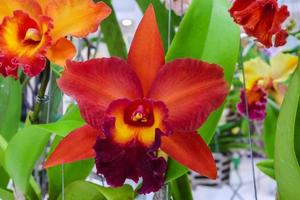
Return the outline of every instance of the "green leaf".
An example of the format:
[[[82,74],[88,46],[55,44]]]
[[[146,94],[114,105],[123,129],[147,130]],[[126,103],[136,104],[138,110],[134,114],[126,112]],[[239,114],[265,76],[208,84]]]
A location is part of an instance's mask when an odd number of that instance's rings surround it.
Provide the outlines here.
[[[55,133],[57,135],[64,137],[68,134],[73,130],[82,126],[86,123],[82,121],[68,120],[63,120],[53,123],[37,125],[32,125],[41,129],[47,130],[46,131]]]
[[[36,125],[30,125],[20,130],[12,139],[8,145],[7,149],[5,153],[5,163],[6,169],[8,173],[20,190],[25,194],[28,190],[29,178],[31,174],[35,164],[42,153],[50,138],[50,133],[54,132],[58,135],[64,136],[73,130],[85,124],[81,117],[77,106],[71,105],[68,109],[65,115],[59,121],[55,123]]]
[[[30,177],[29,186],[30,186],[26,194],[26,195],[28,198],[29,199],[40,199],[41,192],[39,187],[35,181],[34,181],[33,177]],[[7,142],[0,134],[0,167],[2,164],[3,168],[2,166],[3,173],[7,176],[8,181],[9,179],[9,177],[6,168],[5,170],[4,158],[5,152],[7,148]],[[3,184],[3,187],[1,185],[0,187],[4,188],[6,188],[7,184],[8,183],[4,181],[6,180],[1,178],[4,178],[0,175],[1,184]]]
[[[0,188],[6,188],[8,184],[10,178],[9,177],[9,176],[5,170],[1,165],[0,167],[0,181],[1,179],[0,184]]]
[[[274,152],[275,140],[276,132],[277,120],[279,112],[271,106],[269,104],[267,107],[267,113],[266,117],[264,121],[264,130],[263,132],[264,136],[263,136],[265,148],[265,152],[268,158],[274,158]]]
[[[38,128],[34,126],[30,126],[21,130],[13,137],[9,143],[5,152],[5,167],[8,173],[13,180],[15,184],[22,193],[25,194],[28,192],[29,188],[28,189],[30,177],[35,164],[42,153],[50,137],[50,133],[42,129]]]
[[[80,111],[77,105],[73,104],[72,104],[70,105],[69,105],[67,109],[65,114],[64,114],[60,120],[69,120],[80,121],[84,121],[81,116]]]
[[[177,162],[171,159],[168,159],[168,167],[165,177],[165,182],[167,182],[167,183],[172,181],[178,178],[187,173],[187,168],[184,167]]]
[[[3,166],[4,166],[4,153],[6,149],[7,145],[7,143],[5,139],[0,134],[0,181],[1,179],[0,184],[0,188],[4,188],[4,189],[6,188],[9,181],[9,177],[6,171]]]
[[[190,182],[187,174],[184,175],[175,180],[170,183],[171,188],[171,193],[174,200],[193,200],[192,192],[191,191]]]
[[[300,67],[298,67],[289,85],[288,91],[284,99],[278,119],[277,125],[275,147],[275,172],[278,189],[280,197],[280,200],[284,200],[299,199],[300,195],[300,168],[299,163],[297,159],[296,150],[295,145],[298,146],[300,140],[296,141],[297,137],[299,140],[300,128],[300,106]]]
[[[166,57],[168,61],[178,58],[183,58],[188,57],[203,60],[207,62],[218,64],[224,68],[225,77],[229,85],[232,80],[236,62],[239,54],[239,29],[237,25],[235,25],[229,15],[228,10],[229,4],[227,0],[193,0],[188,11],[182,21],[178,31],[174,38]],[[206,142],[209,143],[213,136],[223,109],[223,106],[210,115],[208,119],[202,126],[199,131]],[[178,177],[182,175],[182,166],[177,165],[173,168],[178,168],[178,174],[174,173],[167,173],[167,177],[170,181],[170,176]]]
[[[67,111],[63,117],[58,121],[53,123],[44,124],[34,125],[33,126],[43,129],[49,132],[55,133],[57,135],[64,137],[68,134],[73,130],[82,126],[86,123],[85,122],[82,118],[80,114],[79,108],[75,105],[70,105],[67,110]]]
[[[72,183],[66,188],[64,198],[66,200],[83,200],[81,199],[88,200],[121,200],[119,199],[126,200],[133,200],[134,198],[134,192],[131,187],[132,186],[126,185],[122,186],[124,187],[116,188],[108,188],[102,187],[92,183],[84,181],[77,181]],[[58,200],[62,199],[61,195],[58,199]]]
[[[14,197],[12,192],[7,190],[1,189],[0,187],[0,199],[7,200],[14,200]]]
[[[275,180],[274,164],[274,160],[272,159],[269,159],[261,161],[255,165],[261,170],[259,171],[261,171],[268,176]]]
[[[127,50],[125,42],[124,42],[122,33],[115,13],[112,5],[111,0],[101,0],[104,2],[110,7],[111,7],[113,12],[111,13],[109,17],[104,20],[101,24],[101,30],[104,36],[104,42],[107,44],[108,50],[111,56],[117,56],[121,58],[126,59],[127,57]]]
[[[78,180],[85,180],[85,179],[90,173],[94,165],[94,160],[92,159],[88,159],[90,160],[85,160],[69,164],[66,164],[62,166],[50,167],[52,168],[47,169],[48,178],[49,182],[48,184],[49,190],[49,200],[53,200],[57,198],[61,192],[62,186],[62,168],[63,166],[64,178],[64,186],[66,187],[71,183]],[[51,153],[55,149],[59,142],[61,141],[62,137],[57,136],[54,141],[51,147]]]
[[[21,103],[22,95],[21,86],[19,82],[10,77],[4,79],[1,75],[0,80],[0,132],[7,141],[9,141],[17,131],[19,126],[20,119],[21,113]]]

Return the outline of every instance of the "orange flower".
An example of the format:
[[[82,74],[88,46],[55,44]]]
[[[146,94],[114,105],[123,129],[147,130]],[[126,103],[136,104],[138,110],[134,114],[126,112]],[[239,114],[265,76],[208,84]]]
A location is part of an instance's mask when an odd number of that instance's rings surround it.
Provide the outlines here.
[[[27,76],[34,76],[38,74],[44,69],[47,57],[52,62],[61,66],[65,65],[65,61],[74,57],[76,50],[72,43],[65,38],[68,35],[79,37],[85,37],[90,33],[96,31],[100,22],[110,14],[111,10],[104,2],[95,3],[91,0],[13,0],[9,1],[5,0],[0,0],[0,74],[7,76],[13,76],[17,79],[17,72],[19,65]]]

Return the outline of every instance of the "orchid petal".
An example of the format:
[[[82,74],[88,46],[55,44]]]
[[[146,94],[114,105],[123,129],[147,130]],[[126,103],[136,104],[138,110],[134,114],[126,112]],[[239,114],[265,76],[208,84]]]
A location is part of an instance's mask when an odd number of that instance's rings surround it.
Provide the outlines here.
[[[103,2],[95,3],[91,0],[49,0],[47,5],[45,9],[45,14],[53,19],[54,24],[54,28],[51,34],[54,42],[55,41],[60,38],[65,36],[70,35],[77,37],[86,37],[89,33],[94,32],[98,29],[100,22],[104,19],[111,13],[111,9]]]
[[[12,16],[14,11],[19,10],[23,10],[21,11],[25,12],[35,19],[37,20],[39,19],[41,14],[42,14],[42,9],[39,4],[36,0],[15,0],[11,1],[5,0],[0,0],[0,23],[1,23],[4,17],[7,16]]]
[[[264,61],[259,57],[258,57],[245,62],[244,61],[244,66],[246,82],[246,86],[248,90],[251,90],[253,86],[257,84],[257,81],[264,79],[268,79],[270,76],[270,66]],[[242,74],[240,77],[241,82],[243,79]]]
[[[73,43],[68,40],[65,38],[61,38],[48,50],[46,55],[49,60],[54,63],[60,66],[65,66],[66,60],[71,59],[75,56],[76,52],[76,48],[74,47]]]
[[[286,54],[280,53],[275,56],[271,58],[270,62],[272,67],[271,68],[271,75],[273,80],[277,82],[283,82],[287,80],[289,76],[289,75],[293,73],[297,66],[298,61],[298,57],[290,54]]]
[[[117,99],[123,98],[134,99],[143,97],[141,85],[136,75],[126,62],[117,58],[103,58],[101,59],[94,59],[84,62],[78,62],[68,61],[67,66],[62,77],[58,81],[59,87],[68,95],[74,97],[79,104],[79,107],[84,118],[87,122],[89,124],[96,128],[100,127],[101,120],[105,111],[111,102]]]
[[[215,179],[217,175],[216,165],[211,152],[206,144],[199,134],[195,132],[176,132],[169,136],[163,136],[161,139],[161,149],[166,153],[172,158],[180,163],[202,175],[206,176],[210,178]]]
[[[209,64],[201,61],[190,59],[178,59],[163,66],[162,70],[160,71],[151,88],[148,96],[153,99],[163,101],[166,105],[169,111],[169,116],[168,121],[173,130],[188,131],[192,131],[200,127],[207,118],[211,112],[218,108],[223,102],[227,94],[227,86],[223,74],[223,69],[217,65],[213,64]]]
[[[45,163],[44,166],[46,168],[54,166],[61,164],[69,163],[90,158],[94,158],[96,154],[95,153],[93,147],[95,145],[97,137],[102,138],[104,138],[104,135],[99,131],[87,125],[84,126],[75,130],[65,137],[58,145],[54,151],[49,157]]]
[[[130,48],[128,58],[128,62],[134,70],[138,76],[142,83],[144,94],[147,94],[148,91],[159,70],[164,63],[164,51],[163,46],[158,28],[157,22],[156,22],[154,10],[152,5],[150,5],[145,13],[143,18],[139,25],[139,26],[136,32]]]

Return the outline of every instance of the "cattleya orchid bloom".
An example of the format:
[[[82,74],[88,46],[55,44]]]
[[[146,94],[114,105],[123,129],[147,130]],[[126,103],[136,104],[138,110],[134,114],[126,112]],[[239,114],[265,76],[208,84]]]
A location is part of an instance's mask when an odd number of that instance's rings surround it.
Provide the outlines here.
[[[17,78],[18,69],[19,65],[27,76],[33,76],[37,75],[44,69],[46,62],[46,58],[52,62],[61,66],[65,65],[65,61],[74,57],[76,52],[75,48],[71,42],[64,37],[68,35],[79,37],[85,37],[90,33],[96,31],[100,22],[110,14],[111,10],[104,2],[95,3],[91,0],[1,0],[0,1],[0,72],[4,76],[12,76]]]
[[[243,90],[241,90],[241,100],[237,107],[241,114],[246,115],[245,92],[247,96],[249,118],[252,120],[263,120],[266,114],[265,112],[267,100],[267,95],[270,94],[275,100],[278,104],[282,103],[284,92],[284,86],[283,82],[287,80],[290,74],[293,73],[297,66],[298,57],[293,55],[280,53],[270,59],[270,65],[268,64],[259,57],[250,60],[244,63],[246,84],[246,92]]]
[[[95,158],[97,173],[104,175],[109,185],[114,186],[121,186],[127,178],[137,182],[139,178],[143,178],[143,184],[138,193],[147,193],[159,190],[164,183],[164,176],[167,166],[165,158],[160,156],[162,151],[177,161],[195,171],[211,178],[216,178],[216,168],[214,160],[208,147],[196,130],[206,119],[210,113],[221,105],[227,94],[227,87],[224,77],[222,68],[217,65],[191,59],[178,59],[165,64],[163,47],[156,21],[153,7],[150,5],[140,23],[132,42],[127,61],[115,57],[95,59],[84,62],[77,62],[69,61],[63,75],[58,81],[59,86],[66,94],[75,98],[87,125],[75,130],[63,139],[45,163],[45,167],[49,167],[64,163],[67,163],[89,158]]]
[[[256,38],[257,40],[268,48],[274,45],[277,47],[285,44],[288,35],[287,31],[281,28],[282,23],[289,17],[289,13],[288,9],[286,5],[279,7],[277,0],[235,0],[232,6],[229,11],[235,22],[241,25],[244,29],[247,34]]]

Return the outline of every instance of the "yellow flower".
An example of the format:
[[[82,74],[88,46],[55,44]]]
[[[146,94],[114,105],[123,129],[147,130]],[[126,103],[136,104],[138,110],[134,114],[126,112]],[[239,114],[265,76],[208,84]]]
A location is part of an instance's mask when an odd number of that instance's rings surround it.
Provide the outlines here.
[[[244,63],[246,83],[247,90],[251,90],[254,87],[259,87],[263,89],[271,95],[272,95],[275,100],[280,104],[282,102],[283,96],[282,92],[280,92],[282,87],[282,83],[288,79],[289,75],[293,73],[297,66],[298,61],[298,57],[290,54],[279,53],[270,59],[270,65],[264,61],[259,57],[250,60]]]

